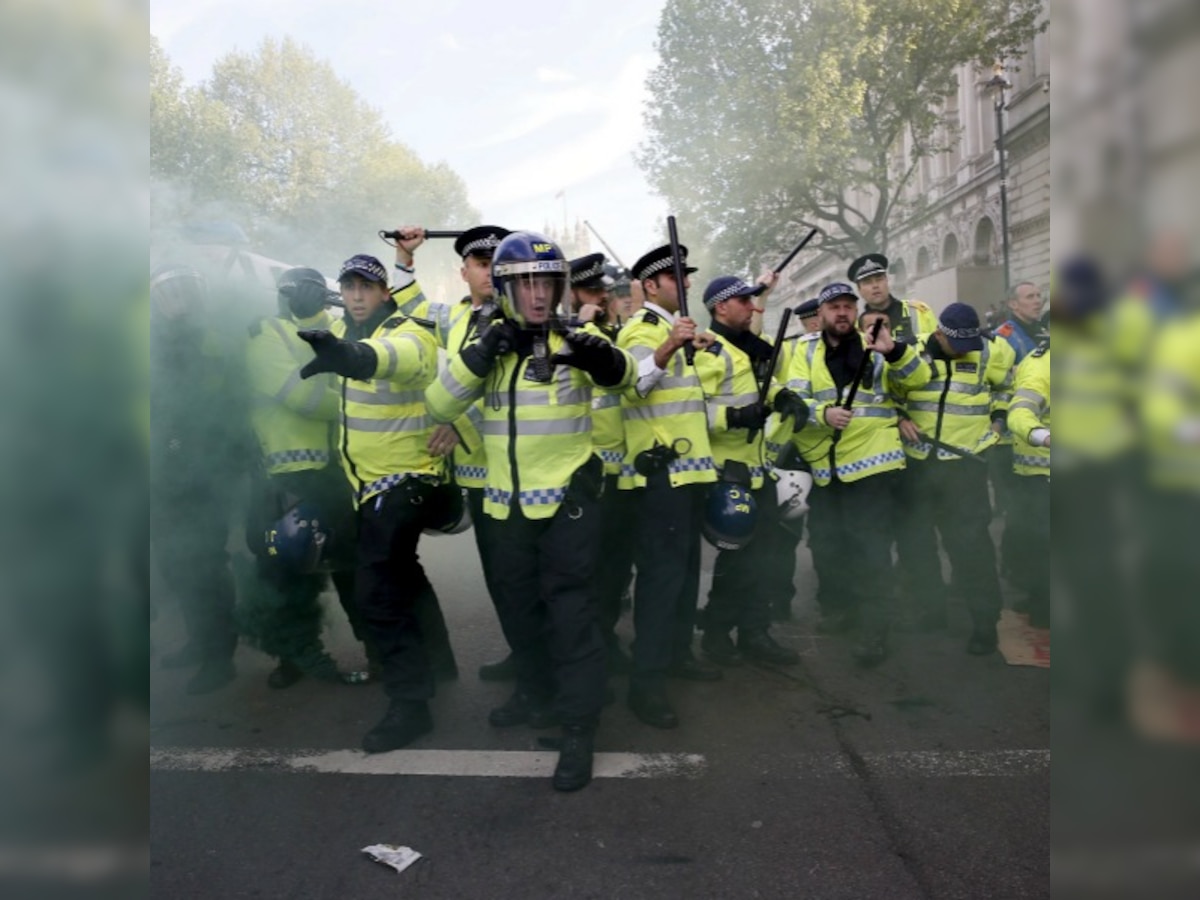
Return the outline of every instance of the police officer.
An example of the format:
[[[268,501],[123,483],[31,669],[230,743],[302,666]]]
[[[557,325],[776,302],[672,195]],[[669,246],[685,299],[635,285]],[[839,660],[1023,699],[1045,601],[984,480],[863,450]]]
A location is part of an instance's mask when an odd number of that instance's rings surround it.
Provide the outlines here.
[[[442,303],[424,299],[421,294],[402,311],[434,322],[439,345],[450,356],[458,353],[483,330],[496,310],[491,273],[491,262],[496,247],[511,231],[496,225],[480,225],[465,230],[454,242],[454,250],[462,259],[460,275],[468,289],[468,294],[455,303]],[[452,453],[454,478],[457,485],[465,490],[473,527],[473,533],[487,590],[494,603],[492,568],[493,560],[488,518],[483,515],[483,498],[487,477],[487,460],[482,435],[477,431],[482,415],[480,400],[453,423],[440,425],[432,433],[430,450],[437,455]],[[413,276],[415,264],[415,250],[424,239],[425,230],[417,226],[401,226],[396,249],[396,266],[399,279]],[[479,677],[486,681],[507,681],[515,678],[515,669],[510,655],[501,660],[480,666]]]
[[[891,294],[888,271],[889,259],[881,253],[871,253],[860,257],[852,262],[847,271],[848,278],[857,286],[859,293],[868,309],[886,312],[889,320],[889,330],[893,338],[914,344],[919,336],[929,334],[936,329],[937,321],[932,309],[924,303],[914,300],[899,300]]]
[[[1017,282],[1010,290],[1007,299],[1009,318],[994,330],[995,335],[1008,342],[1014,351],[1017,365],[1037,347],[1039,342],[1039,324],[1043,310],[1043,300],[1040,289],[1030,281]]]
[[[658,728],[677,728],[679,719],[666,694],[666,676],[702,681],[720,680],[722,671],[697,660],[692,651],[700,573],[700,535],[705,485],[716,482],[716,470],[708,435],[706,406],[700,380],[683,347],[690,341],[701,350],[707,340],[696,335],[695,320],[679,315],[679,292],[688,286],[687,276],[696,270],[686,264],[687,247],[679,245],[685,285],[676,285],[670,245],[653,249],[635,262],[630,272],[644,294],[643,306],[622,329],[617,343],[638,361],[636,386],[621,397],[627,447],[619,482],[620,489],[631,492],[630,513],[634,536],[635,581],[633,670],[628,697],[629,707],[642,722]]]
[[[818,334],[821,329],[819,309],[819,301],[815,298],[811,298],[798,305],[795,309],[795,315],[800,322],[805,334]]]
[[[861,665],[876,665],[886,657],[893,585],[891,552],[897,472],[905,468],[905,457],[897,427],[898,414],[891,394],[904,386],[927,384],[931,370],[912,345],[893,339],[885,322],[874,341],[856,331],[857,302],[851,285],[836,282],[826,286],[819,296],[822,325],[821,338],[807,343],[793,356],[787,386],[807,401],[810,413],[804,428],[796,433],[797,447],[812,467],[815,486],[809,525],[814,553],[837,553],[820,567],[822,588],[840,597],[844,608],[858,611],[862,632],[854,655]],[[851,389],[861,371],[863,380],[855,392],[851,408],[845,408]]]
[[[234,624],[235,591],[227,551],[233,486],[243,470],[242,410],[238,407],[225,349],[205,320],[209,298],[208,281],[195,269],[180,265],[166,265],[151,273],[151,308],[150,312],[152,369],[151,390],[151,543],[162,577],[180,603],[187,635],[186,646],[160,660],[164,669],[200,666],[185,688],[189,694],[203,694],[218,689],[236,677],[232,660],[238,639]]]
[[[618,490],[618,481],[625,450],[624,426],[621,409],[621,390],[597,387],[593,393],[592,406],[593,438],[596,451],[604,463],[605,491],[601,501],[601,511],[603,522],[595,584],[601,628],[607,649],[609,669],[612,674],[628,674],[632,663],[621,648],[615,629],[621,614],[623,594],[631,579],[633,542],[625,508],[626,494]],[[571,318],[582,330],[614,343],[621,326],[611,316],[612,290],[616,282],[609,273],[604,254],[593,253],[570,262],[570,290]]]
[[[717,555],[708,605],[705,610],[702,649],[710,660],[725,666],[739,665],[746,659],[780,665],[798,663],[798,654],[774,641],[769,632],[771,613],[768,567],[774,552],[773,531],[778,528],[778,509],[774,481],[767,475],[764,429],[771,411],[791,420],[792,428],[803,425],[809,410],[802,399],[776,382],[772,344],[751,332],[751,323],[758,310],[753,299],[767,293],[779,277],[770,271],[753,286],[731,275],[712,280],[704,292],[704,303],[712,317],[711,342],[696,358],[696,368],[706,397],[710,443],[721,482],[710,490],[721,492],[731,485],[751,495],[758,513],[754,533],[744,546],[725,545]],[[760,384],[768,383],[765,403],[760,400]],[[739,633],[736,645],[730,635],[734,628]]]
[[[338,278],[347,318],[334,323],[333,330],[300,331],[317,356],[300,370],[303,378],[330,371],[342,377],[339,445],[358,508],[356,605],[380,658],[389,707],[381,721],[363,737],[362,746],[369,754],[401,748],[433,728],[428,702],[434,693],[434,673],[429,656],[440,640],[444,642],[444,626],[433,590],[419,561],[416,548],[422,531],[430,522],[430,499],[445,476],[445,460],[431,455],[428,446],[434,423],[425,408],[423,391],[437,372],[437,343],[430,323],[421,324],[399,313],[397,307],[421,291],[415,280],[401,281],[398,301],[389,294],[386,268],[373,256],[357,255],[344,262]]]
[[[280,660],[267,682],[272,688],[288,688],[307,673],[326,680],[340,680],[341,676],[320,640],[322,575],[294,572],[271,555],[262,538],[265,529],[292,506],[305,501],[315,509],[330,540],[322,555],[333,568],[332,581],[357,639],[367,639],[354,602],[353,556],[355,542],[354,509],[349,484],[332,453],[332,434],[339,414],[340,398],[331,374],[302,380],[299,370],[313,358],[312,348],[298,337],[298,330],[328,330],[333,322],[326,308],[332,294],[319,270],[298,267],[282,273],[278,283],[278,314],[253,323],[246,351],[247,374],[254,400],[249,416],[260,446],[264,483],[260,483],[252,516],[258,527],[247,527],[247,538],[256,554],[261,588],[282,594],[286,601],[282,606],[272,598],[255,605],[253,588],[243,600],[239,616],[245,629],[252,629],[257,645]]]
[[[982,336],[978,313],[969,305],[955,302],[940,314],[938,330],[920,341],[919,348],[930,369],[930,378],[924,385],[906,384],[898,392],[905,404],[899,427],[910,462],[903,481],[904,526],[896,531],[900,565],[907,570],[923,622],[928,627],[946,627],[948,592],[942,578],[938,534],[951,562],[954,584],[964,595],[974,625],[966,649],[977,656],[993,652],[997,646],[996,626],[1001,605],[994,546],[988,528],[991,520],[986,453],[997,444],[1005,424],[1011,393],[1014,352],[1004,340]],[[947,446],[931,445],[930,438]]]
[[[554,312],[564,298],[570,267],[557,245],[535,232],[515,232],[502,240],[493,258],[493,279],[504,315],[459,354],[427,392],[430,412],[441,421],[451,421],[481,396],[487,396],[482,425],[489,458],[508,463],[489,466],[484,514],[493,518],[497,564],[494,573],[498,613],[517,668],[517,687],[510,699],[488,715],[494,727],[560,722],[564,730],[553,786],[571,792],[591,780],[594,734],[605,695],[605,652],[597,621],[592,584],[600,527],[599,502],[603,487],[603,464],[593,450],[591,403],[593,386],[617,388],[633,383],[633,361],[600,336],[565,331]]]

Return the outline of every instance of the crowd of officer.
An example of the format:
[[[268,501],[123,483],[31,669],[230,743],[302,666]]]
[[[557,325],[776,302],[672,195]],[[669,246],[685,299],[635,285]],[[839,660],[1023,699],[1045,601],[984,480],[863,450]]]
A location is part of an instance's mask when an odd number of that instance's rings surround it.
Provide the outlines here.
[[[779,276],[715,278],[702,294],[712,324],[703,332],[684,311],[690,273],[685,246],[651,249],[628,270],[623,292],[601,253],[569,261],[555,243],[537,234],[478,225],[455,241],[468,294],[454,303],[425,297],[415,276],[423,228],[399,228],[393,272],[365,253],[342,264],[337,298],[314,269],[294,269],[280,278],[277,313],[253,324],[245,353],[249,421],[257,445],[246,534],[256,565],[239,576],[237,610],[226,558],[228,498],[214,491],[199,464],[234,450],[231,409],[196,398],[190,409],[222,410],[209,422],[183,413],[165,384],[156,429],[158,503],[153,541],[163,573],[184,607],[188,644],[163,665],[198,665],[189,692],[214,691],[234,677],[232,656],[238,632],[279,661],[269,684],[281,689],[306,676],[346,682],[379,680],[389,700],[385,715],[362,739],[367,753],[402,748],[432,729],[434,683],[459,672],[437,594],[416,553],[422,533],[460,531],[471,522],[488,592],[511,654],[485,674],[514,682],[513,694],[488,715],[491,726],[561,727],[554,787],[570,792],[591,781],[594,736],[614,673],[629,674],[628,707],[647,726],[677,728],[669,680],[719,681],[730,665],[795,665],[798,655],[771,636],[772,622],[791,617],[797,548],[807,528],[824,633],[856,633],[854,657],[866,667],[885,660],[895,619],[903,615],[925,629],[944,629],[951,595],[960,597],[974,622],[968,652],[993,653],[1000,602],[988,462],[1006,452],[1012,469],[990,479],[999,507],[1048,526],[1049,354],[1045,323],[1019,284],[1010,300],[1014,320],[990,334],[972,307],[954,302],[937,317],[926,304],[892,296],[885,256],[870,253],[794,312],[801,326],[777,335],[760,335],[761,305]],[[187,304],[203,302],[204,279],[193,270],[169,266],[152,279],[158,345],[178,362],[179,389],[214,392],[233,369],[206,353],[205,336],[186,315]],[[369,663],[368,672],[340,672],[321,644],[318,598],[328,575]],[[1047,617],[1049,572],[1043,531],[1006,557],[1041,625]],[[632,581],[633,643],[627,656],[615,633]],[[701,540],[717,548],[711,590],[701,598]],[[938,538],[954,573],[943,582]],[[335,298],[345,315],[331,319],[327,308]]]

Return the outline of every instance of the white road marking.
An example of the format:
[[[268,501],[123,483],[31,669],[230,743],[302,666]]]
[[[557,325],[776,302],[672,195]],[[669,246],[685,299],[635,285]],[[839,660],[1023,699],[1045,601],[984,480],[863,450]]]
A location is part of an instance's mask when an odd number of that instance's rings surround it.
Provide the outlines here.
[[[259,771],[367,775],[454,776],[506,778],[546,778],[553,770],[558,753],[550,751],[403,750],[371,755],[355,750],[275,750],[244,748],[155,747],[150,750],[150,770],[204,772]],[[859,757],[871,778],[1019,777],[1049,772],[1050,750],[953,750],[866,752]],[[709,767],[705,756],[698,754],[651,754],[604,752],[595,754],[594,776],[598,778],[700,778]],[[856,777],[855,768],[846,756],[837,754],[803,754],[792,758],[778,757],[776,763],[788,765],[793,778]]]
[[[213,748],[160,747],[149,750],[151,771],[186,771],[219,772],[255,770],[306,773],[491,777],[548,777],[553,771],[558,755],[556,751],[402,750],[370,755],[354,750],[269,750],[242,748]],[[706,766],[705,756],[696,754],[671,754],[601,753],[595,755],[594,778],[699,778]]]

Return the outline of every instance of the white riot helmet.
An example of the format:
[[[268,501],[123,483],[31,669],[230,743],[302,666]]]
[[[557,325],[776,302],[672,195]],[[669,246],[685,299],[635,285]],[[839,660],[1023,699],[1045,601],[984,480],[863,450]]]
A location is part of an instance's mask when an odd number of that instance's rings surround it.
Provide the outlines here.
[[[810,471],[776,470],[777,480],[776,487],[780,519],[786,528],[795,523],[809,510],[808,498],[813,486],[813,479]]]

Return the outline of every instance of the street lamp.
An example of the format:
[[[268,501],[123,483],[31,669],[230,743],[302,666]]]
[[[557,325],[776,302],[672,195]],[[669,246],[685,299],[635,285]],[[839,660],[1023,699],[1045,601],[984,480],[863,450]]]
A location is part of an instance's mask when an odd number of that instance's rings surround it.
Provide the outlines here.
[[[993,77],[983,85],[993,97],[993,102],[996,126],[996,143],[999,159],[1000,176],[1001,230],[1005,288],[1006,294],[1010,288],[1010,256],[1007,181],[1007,168],[1003,114],[1006,104],[1006,92],[1012,85],[1004,76],[1004,65],[998,61],[993,67]]]

